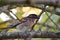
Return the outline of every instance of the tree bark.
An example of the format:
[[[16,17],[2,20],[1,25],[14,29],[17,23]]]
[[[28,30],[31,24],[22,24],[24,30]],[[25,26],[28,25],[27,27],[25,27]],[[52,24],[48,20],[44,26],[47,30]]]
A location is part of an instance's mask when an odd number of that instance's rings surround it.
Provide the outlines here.
[[[60,7],[60,0],[29,0],[30,3],[31,4],[43,4],[53,6]],[[0,0],[0,5],[9,4],[18,4],[19,3],[20,4],[24,4],[29,2],[27,2],[28,0]],[[29,5],[30,4],[28,4],[28,5]]]
[[[1,34],[0,32],[0,38],[5,39],[11,39],[22,38],[20,37],[25,38],[23,37],[29,38],[27,37],[32,36],[32,38],[60,38],[60,32],[47,32],[43,31],[41,32],[37,32],[39,33],[35,32],[24,33],[20,32],[9,32]]]

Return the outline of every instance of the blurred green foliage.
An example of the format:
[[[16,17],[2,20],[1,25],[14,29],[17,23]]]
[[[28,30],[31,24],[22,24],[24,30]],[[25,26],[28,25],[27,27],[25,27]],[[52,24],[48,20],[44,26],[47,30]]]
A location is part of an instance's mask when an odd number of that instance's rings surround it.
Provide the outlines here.
[[[2,22],[2,19],[0,17],[0,22]]]
[[[18,7],[16,8],[17,12],[16,15],[20,20],[22,18],[22,14],[23,14],[22,8]]]

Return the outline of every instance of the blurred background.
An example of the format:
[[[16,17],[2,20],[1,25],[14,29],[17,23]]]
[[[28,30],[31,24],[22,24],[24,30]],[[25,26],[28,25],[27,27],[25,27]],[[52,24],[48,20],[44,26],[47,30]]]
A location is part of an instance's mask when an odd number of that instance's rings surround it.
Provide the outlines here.
[[[18,19],[16,18],[16,15],[19,19],[21,19],[28,16],[28,15],[30,15],[30,14],[36,14],[36,15],[39,15],[42,10],[37,8],[33,8],[33,7],[16,7],[17,8],[9,9],[11,11],[14,13],[8,12],[7,14],[6,12],[0,12],[0,28],[3,28],[10,24],[11,22],[9,22],[9,20],[12,20],[12,17],[13,19]],[[59,15],[53,14],[53,12],[51,13],[50,12],[45,12],[41,16],[34,28],[35,31],[39,27],[41,29],[41,31],[47,31],[48,30],[48,31],[52,31],[52,32],[59,32],[60,31],[60,16],[58,16]],[[32,40],[60,40],[59,38],[32,38]],[[18,30],[14,29],[13,28],[8,30],[8,32],[17,32]],[[54,7],[51,6],[47,6],[47,8],[52,8],[53,9]],[[56,8],[56,10],[60,11],[60,9],[59,8]],[[17,40],[17,39],[14,39]],[[10,14],[8,15],[8,14]],[[11,15],[9,16],[9,15]],[[10,17],[11,16],[11,17]]]

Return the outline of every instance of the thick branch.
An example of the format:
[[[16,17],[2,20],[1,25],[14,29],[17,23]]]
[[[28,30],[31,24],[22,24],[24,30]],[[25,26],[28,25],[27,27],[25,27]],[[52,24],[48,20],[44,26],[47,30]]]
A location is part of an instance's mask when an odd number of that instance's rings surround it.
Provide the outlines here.
[[[53,32],[46,32],[42,31],[44,32],[37,32],[39,33],[35,32],[24,33],[20,32],[10,32],[4,33],[0,33],[0,38],[8,39],[6,38],[10,39],[11,37],[12,39],[15,38],[15,39],[18,38],[22,38],[20,37],[25,38],[26,37],[27,39],[30,35],[32,38],[60,38],[60,32],[55,33]]]
[[[29,0],[30,4],[42,4],[54,6],[60,7],[60,0]],[[27,3],[28,4],[27,0],[0,0],[0,4],[2,4],[0,6],[4,4],[15,4],[20,3],[18,4],[23,4]]]
[[[15,4],[20,3],[21,4],[26,2],[26,0],[0,0],[0,4],[2,5],[9,4]]]
[[[30,0],[32,4],[42,4],[49,5],[53,6],[60,7],[60,0]]]

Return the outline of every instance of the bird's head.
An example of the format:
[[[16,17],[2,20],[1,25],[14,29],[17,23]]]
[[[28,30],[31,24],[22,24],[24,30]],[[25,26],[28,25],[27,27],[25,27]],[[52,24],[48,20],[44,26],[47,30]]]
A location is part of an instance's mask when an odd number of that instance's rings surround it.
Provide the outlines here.
[[[38,19],[39,17],[35,14],[31,14],[28,16],[26,17],[29,18]]]

